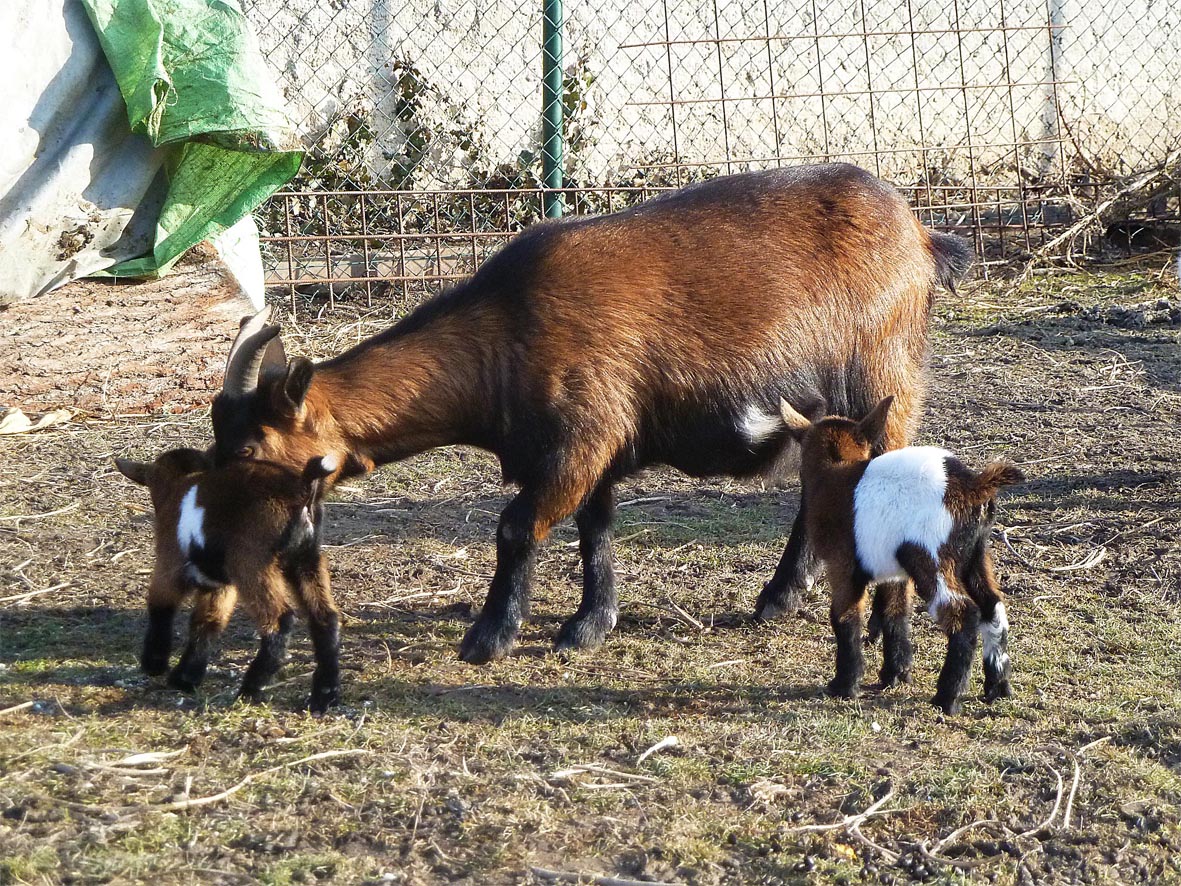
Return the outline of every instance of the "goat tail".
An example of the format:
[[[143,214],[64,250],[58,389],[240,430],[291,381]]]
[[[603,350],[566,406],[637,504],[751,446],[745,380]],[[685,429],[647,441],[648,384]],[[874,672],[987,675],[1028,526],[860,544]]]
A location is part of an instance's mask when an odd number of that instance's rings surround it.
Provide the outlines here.
[[[935,262],[937,282],[951,292],[955,293],[955,283],[965,275],[973,261],[973,250],[971,244],[963,238],[954,235],[935,232],[930,232],[930,249]]]
[[[1025,481],[1025,475],[1015,466],[1010,463],[1002,461],[997,461],[987,464],[979,473],[973,482],[972,496],[978,504],[982,504],[992,499],[1002,487],[1019,484]]]

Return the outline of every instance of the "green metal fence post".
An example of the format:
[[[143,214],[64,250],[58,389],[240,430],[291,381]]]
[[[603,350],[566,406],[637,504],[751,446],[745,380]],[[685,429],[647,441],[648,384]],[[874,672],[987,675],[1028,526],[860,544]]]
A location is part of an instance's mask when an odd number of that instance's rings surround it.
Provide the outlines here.
[[[543,79],[542,102],[543,115],[542,146],[543,184],[547,190],[543,194],[543,212],[546,217],[560,217],[563,213],[563,199],[559,189],[563,187],[563,95],[562,44],[563,12],[561,0],[543,0]]]

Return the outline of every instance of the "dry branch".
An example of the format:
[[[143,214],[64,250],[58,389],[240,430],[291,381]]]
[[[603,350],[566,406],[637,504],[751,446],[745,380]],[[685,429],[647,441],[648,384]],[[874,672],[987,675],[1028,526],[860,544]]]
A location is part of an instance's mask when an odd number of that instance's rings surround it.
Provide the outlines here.
[[[1065,243],[1070,248],[1079,237],[1092,228],[1102,227],[1113,221],[1125,219],[1134,209],[1140,208],[1166,188],[1175,185],[1181,172],[1178,167],[1181,156],[1181,150],[1171,150],[1160,165],[1127,184],[1085,216],[1034,252],[1024,270],[1011,287],[1010,292],[1014,290],[1031,275],[1036,267]]]
[[[544,868],[533,866],[529,869],[538,878],[555,882],[576,883],[576,884],[589,883],[599,886],[679,886],[679,884],[661,881],[641,881],[629,879],[587,874],[579,872],[569,872],[549,870]]]

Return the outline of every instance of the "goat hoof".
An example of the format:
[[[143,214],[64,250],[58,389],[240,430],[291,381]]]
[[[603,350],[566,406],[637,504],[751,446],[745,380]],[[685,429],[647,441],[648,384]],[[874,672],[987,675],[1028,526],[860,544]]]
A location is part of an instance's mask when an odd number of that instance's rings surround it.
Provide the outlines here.
[[[167,678],[167,686],[188,694],[195,694],[197,689],[198,683],[177,670],[173,669],[169,674]]]
[[[244,688],[240,689],[236,697],[238,701],[248,704],[263,704],[266,700],[266,696],[264,690],[260,688]]]
[[[305,702],[304,708],[312,714],[318,716],[326,714],[329,709],[340,704],[339,689],[318,690],[313,692]]]
[[[879,674],[880,684],[882,689],[888,689],[900,684],[910,684],[912,681],[912,674],[910,670],[900,671],[888,671],[884,669]]]
[[[765,586],[763,591],[758,599],[752,618],[755,623],[765,623],[786,616],[795,616],[802,607],[802,591],[795,589],[789,589],[786,593],[778,594],[770,594]]]
[[[140,667],[142,672],[147,675],[153,677],[159,676],[165,673],[168,669],[168,656],[162,657],[145,658],[141,660]]]
[[[576,615],[564,623],[555,641],[555,651],[560,652],[597,648],[604,643],[607,635],[615,626],[617,617],[614,611],[584,615]]]
[[[937,696],[932,699],[932,704],[941,709],[945,715],[953,716],[959,714],[962,709],[962,702],[957,698],[946,700]]]
[[[1011,685],[1008,679],[1004,679],[990,686],[985,685],[984,696],[986,702],[991,703],[998,699],[1011,697],[1012,694]]]
[[[835,678],[827,684],[826,689],[827,694],[833,697],[852,700],[859,696],[859,688],[856,684],[852,684]]]
[[[462,661],[472,664],[482,664],[505,657],[513,647],[518,627],[512,624],[486,622],[481,619],[474,623],[468,630],[459,646],[459,656]]]

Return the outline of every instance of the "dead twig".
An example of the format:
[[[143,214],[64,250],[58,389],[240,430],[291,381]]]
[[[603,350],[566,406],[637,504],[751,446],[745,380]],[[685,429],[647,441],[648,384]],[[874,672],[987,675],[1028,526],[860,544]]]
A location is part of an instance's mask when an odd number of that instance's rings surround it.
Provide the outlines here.
[[[271,767],[248,775],[234,785],[216,794],[203,797],[184,799],[162,804],[140,804],[120,808],[118,812],[172,812],[214,804],[227,799],[249,785],[276,773],[303,764],[326,759],[362,755],[370,753],[367,749],[346,749],[325,751]],[[93,805],[68,803],[67,807],[94,813],[108,813],[112,811],[110,807]]]
[[[1083,570],[1094,568],[1105,559],[1107,552],[1106,547],[1100,547],[1094,549],[1083,559],[1075,563],[1067,565],[1055,567],[1045,567],[1048,572],[1063,572]]]
[[[550,881],[581,884],[590,883],[596,886],[680,886],[680,884],[662,881],[643,881],[575,872],[555,871],[531,865],[530,870],[537,878]]]
[[[1056,768],[1049,767],[1054,774],[1057,782],[1057,793],[1055,801],[1049,814],[1044,821],[1035,827],[1016,835],[1019,839],[1034,835],[1050,827],[1057,814],[1063,798],[1064,784],[1061,774]]]
[[[877,852],[892,865],[900,859],[898,854],[877,844],[861,833],[860,826],[871,817],[890,814],[905,811],[901,809],[884,810],[880,808],[894,796],[895,791],[892,786],[887,793],[861,813],[846,816],[840,821],[834,823],[821,825],[806,825],[789,829],[784,833],[802,833],[841,830],[854,839]]]
[[[80,501],[76,501],[71,504],[52,511],[38,514],[24,514],[18,515],[0,516],[0,521],[14,521],[44,519],[53,516],[69,512],[77,509],[80,505]]]
[[[1130,198],[1145,193],[1155,193],[1160,186],[1169,184],[1175,176],[1175,169],[1181,152],[1172,149],[1157,167],[1140,176],[1125,186],[1059,235],[1050,240],[1032,255],[1023,272],[1012,284],[1009,293],[1014,292],[1033,272],[1034,268],[1063,244],[1071,244],[1088,229],[1102,224],[1108,212]]]
[[[669,748],[678,746],[679,742],[678,737],[669,735],[651,746],[639,755],[636,761],[637,766],[650,756],[658,752]]]
[[[582,774],[593,774],[608,775],[633,781],[652,783],[658,782],[657,778],[640,774],[624,772],[595,764],[583,764],[553,772],[548,777],[552,779],[569,779]]]
[[[53,592],[71,586],[72,582],[66,581],[46,588],[0,598],[0,604],[18,605],[32,598]]]
[[[629,606],[640,606],[662,612],[674,618],[687,626],[696,628],[698,630],[704,630],[704,626],[697,620],[688,615],[684,610],[679,607],[673,609],[658,605],[636,600],[632,600],[628,602]]]
[[[27,709],[33,706],[37,702],[30,700],[4,709],[0,709],[0,716],[1,716]]]
[[[955,830],[945,837],[937,840],[933,846],[928,846],[927,840],[920,842],[917,847],[921,855],[928,860],[941,865],[946,865],[961,869],[968,870],[979,867],[985,863],[985,859],[967,860],[961,860],[947,857],[940,854],[943,847],[954,843],[965,833],[978,827],[993,826],[999,826],[1007,832],[1002,823],[994,819],[978,819]]]

